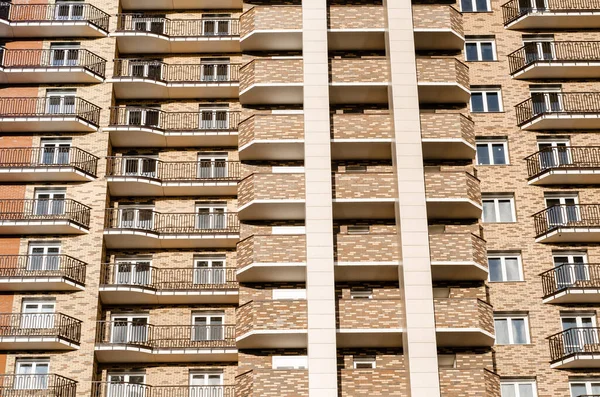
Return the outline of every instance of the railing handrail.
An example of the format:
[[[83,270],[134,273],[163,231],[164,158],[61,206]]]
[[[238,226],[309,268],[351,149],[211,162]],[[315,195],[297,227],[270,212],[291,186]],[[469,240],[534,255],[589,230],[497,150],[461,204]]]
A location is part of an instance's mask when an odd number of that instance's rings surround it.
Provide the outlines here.
[[[600,263],[563,263],[549,270],[547,270],[539,274],[541,278],[544,297],[550,296],[560,291],[570,288],[577,288],[584,289],[589,288],[598,289],[600,286]]]
[[[107,381],[91,381],[92,391],[92,396],[97,397],[106,397],[115,394],[127,396],[132,395],[153,396],[186,397],[193,396],[204,397],[234,397],[236,385],[232,384],[212,385],[164,385],[156,386],[144,383],[121,382]]]
[[[214,83],[239,82],[239,72],[241,64],[228,62],[220,63],[200,63],[170,64],[162,61],[142,59],[129,59],[118,58],[114,60],[113,78],[141,78],[155,81],[176,82],[180,83],[191,82]],[[223,78],[216,78],[212,74],[208,77],[203,75],[202,66],[214,65],[220,67],[227,67],[226,75],[221,75]],[[142,71],[142,75],[136,77],[133,66],[138,65],[153,65],[160,66],[160,70],[155,70]]]
[[[75,146],[61,147],[45,147],[10,147],[0,148],[0,168],[25,166],[34,167],[58,167],[73,166],[90,175],[97,176],[97,165],[99,158],[91,153],[79,148]],[[67,162],[58,161],[54,158],[57,154],[68,155]],[[51,154],[53,157],[51,162],[44,162],[44,154]]]
[[[79,117],[92,124],[99,125],[99,121],[101,108],[82,98],[73,96],[73,106],[60,106],[57,112],[51,111],[53,110],[48,100],[55,97],[0,97],[0,116],[38,116],[42,117],[49,116],[64,116],[66,115]]]
[[[74,200],[66,199],[0,199],[0,221],[29,220],[65,220],[76,223],[88,228],[90,223],[91,207]]]
[[[53,66],[57,67],[66,66],[91,66],[100,63],[104,63],[108,61],[106,59],[87,49],[83,48],[61,48],[39,49],[21,49],[0,47],[2,53],[29,54],[34,54],[38,53],[45,54],[51,54],[57,51],[76,51],[90,56],[94,62],[90,63],[81,63],[79,56],[77,59],[77,63],[73,65],[54,65],[50,62],[50,58],[41,58],[39,66]],[[2,57],[2,65],[5,67],[11,67],[32,66],[32,63],[20,63],[5,65],[6,57]],[[48,61],[47,65],[41,61]],[[89,60],[84,57],[83,60]]]
[[[580,1],[574,2],[566,0],[551,0],[546,2],[546,4],[536,4],[535,6],[522,7],[520,0],[510,0],[501,6],[503,13],[504,24],[507,25],[525,15],[533,13],[553,11],[573,11],[575,12],[585,10],[600,10],[600,4],[590,1]]]
[[[70,199],[66,198],[64,199],[0,199],[0,204],[8,202],[29,202],[50,201],[55,201],[70,202],[78,204],[78,206],[83,207],[82,209],[77,209],[76,211],[86,210],[90,210],[93,208],[73,199]]]
[[[551,169],[585,169],[600,168],[600,146],[554,146],[541,149],[523,159],[527,162],[528,175],[530,179],[535,177]]]
[[[551,46],[540,55],[540,50],[537,42],[528,43],[519,48],[508,55],[510,69],[510,73],[513,74],[535,63],[541,62],[546,63],[569,61],[600,61],[600,41],[543,41]]]
[[[16,4],[8,2],[0,2],[0,7],[7,7],[9,11],[5,13],[7,17],[0,17],[11,22],[35,22],[58,21],[62,22],[67,21],[84,21],[90,23],[107,32],[109,28],[109,21],[110,15],[91,4],[82,2],[72,2],[74,3],[65,2],[49,4],[37,3],[31,4]],[[56,9],[58,7],[70,4],[75,4],[82,9],[82,18],[59,18]],[[24,18],[14,18],[19,15],[19,10],[24,10],[23,15]]]
[[[75,396],[76,388],[78,382],[70,378],[53,373],[46,374],[0,374],[0,390],[6,391],[10,391],[10,395],[19,396],[30,396],[40,390],[55,390],[51,395],[70,397]],[[23,393],[17,392],[19,389]]]
[[[542,92],[538,93],[532,93],[529,98],[515,105],[517,124],[521,126],[542,115],[548,114],[559,113],[595,114],[600,112],[600,92],[549,92],[545,93]],[[547,104],[545,97],[550,95],[557,100]],[[534,98],[543,99],[534,103]]]
[[[59,312],[47,313],[39,312],[41,313],[0,313],[0,336],[45,336],[52,335],[69,340],[78,344],[81,337],[81,326],[83,321]]]
[[[170,37],[226,37],[239,36],[240,28],[240,20],[236,17],[207,17],[184,19],[172,19],[162,15],[157,15],[142,13],[120,13],[116,15],[117,19],[117,32],[127,32],[150,33]],[[226,31],[219,32],[217,27],[213,27],[213,30],[206,32],[204,24],[207,21],[229,22]],[[138,30],[133,22],[147,22],[162,23],[162,26],[158,26],[153,30],[153,28]]]
[[[26,255],[0,255],[0,277],[35,277],[53,275],[59,275],[70,278],[79,283],[84,284],[87,266],[88,264],[67,254],[45,254],[41,255],[30,254]],[[33,264],[38,264],[30,260],[33,258],[41,259],[54,258],[58,258],[58,263],[51,262],[50,266],[57,269],[27,269],[27,267]],[[45,263],[46,267],[49,264]]]
[[[172,21],[192,21],[215,20],[225,20],[238,21],[240,18],[232,17],[208,17],[192,18],[188,19],[184,18],[171,18],[164,16],[158,16],[151,14],[147,14],[143,12],[129,12],[125,13],[119,13],[114,16],[118,17],[123,16],[131,16],[136,18],[147,19],[159,20]]]
[[[546,208],[532,215],[534,219],[534,224],[536,236],[540,236],[562,227],[593,227],[600,226],[600,204],[558,204]]]
[[[149,157],[139,156],[110,156],[105,158],[107,159],[107,176],[126,177],[138,177],[168,181],[212,180],[236,181],[240,179],[241,171],[241,164],[239,161],[225,160],[209,160],[211,159],[192,161],[163,161]],[[145,172],[139,169],[134,172],[127,172],[125,162],[129,160],[145,161],[157,165],[152,172]],[[212,172],[212,166],[210,169],[210,175],[203,175],[200,166],[204,164],[216,165],[223,168],[223,176],[216,172]]]

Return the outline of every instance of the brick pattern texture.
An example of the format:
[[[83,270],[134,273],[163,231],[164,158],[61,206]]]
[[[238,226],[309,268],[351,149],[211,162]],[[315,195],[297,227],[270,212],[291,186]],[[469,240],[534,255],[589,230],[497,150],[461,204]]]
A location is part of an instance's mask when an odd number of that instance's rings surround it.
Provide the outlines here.
[[[473,120],[463,114],[457,113],[427,113],[423,112],[420,116],[421,122],[422,139],[462,139],[471,145],[475,145],[475,132]]]
[[[299,140],[304,138],[304,123],[302,115],[288,115],[266,114],[255,114],[242,121],[239,126],[238,138],[240,148],[256,140],[260,141],[267,140]]]

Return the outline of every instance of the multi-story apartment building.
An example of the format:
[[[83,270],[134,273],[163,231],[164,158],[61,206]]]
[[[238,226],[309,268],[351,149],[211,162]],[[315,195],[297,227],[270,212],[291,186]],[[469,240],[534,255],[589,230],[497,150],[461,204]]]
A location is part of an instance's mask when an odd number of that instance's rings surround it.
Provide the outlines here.
[[[588,0],[461,0],[460,5],[442,1],[318,0],[265,1],[215,0],[18,0],[0,3],[0,355],[0,395],[25,396],[293,397],[416,396],[471,397],[600,396],[600,337],[596,314],[600,307],[600,207],[597,186],[600,181],[600,41],[600,5]]]

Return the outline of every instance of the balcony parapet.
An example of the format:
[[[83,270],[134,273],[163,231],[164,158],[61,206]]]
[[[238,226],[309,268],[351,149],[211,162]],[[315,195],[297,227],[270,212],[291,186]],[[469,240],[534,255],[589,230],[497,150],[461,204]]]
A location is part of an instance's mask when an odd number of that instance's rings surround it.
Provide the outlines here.
[[[77,201],[69,199],[7,199],[5,200],[0,200],[0,228],[5,224],[15,222],[35,222],[35,221],[52,223],[58,221],[65,221],[86,229],[89,228],[91,208]]]
[[[104,382],[92,381],[92,396],[97,397],[128,396],[158,396],[181,397],[235,397],[235,385],[197,386],[193,385],[157,386],[146,384],[122,382]]]
[[[518,126],[524,129],[538,130],[543,129],[596,129],[600,127],[600,92],[554,92],[550,93],[535,93],[529,98],[515,106],[517,122]]]
[[[0,394],[18,397],[43,396],[53,396],[76,397],[77,381],[55,374],[41,374],[37,375],[31,374],[27,375],[9,374],[0,374]]]
[[[549,207],[533,215],[536,235],[536,241],[553,242],[571,242],[575,241],[582,242],[589,242],[600,241],[600,204],[564,204]]]
[[[5,286],[0,286],[0,290],[5,290],[11,284],[19,282],[25,282],[31,279],[33,282],[42,283],[42,279],[63,278],[82,287],[85,283],[86,267],[86,263],[68,255],[61,254],[59,255],[4,255],[0,256],[0,284],[6,282]]]
[[[547,338],[550,350],[551,368],[558,368],[562,369],[575,368],[596,368],[600,367],[600,359],[597,358],[600,353],[600,343],[599,334],[600,328],[596,327],[574,327],[552,335]]]
[[[68,347],[79,345],[81,337],[81,327],[82,321],[61,313],[0,313],[0,349],[6,349],[7,345],[14,344],[14,349],[25,348],[27,344],[34,344],[39,345],[50,342],[57,341],[61,341]]]

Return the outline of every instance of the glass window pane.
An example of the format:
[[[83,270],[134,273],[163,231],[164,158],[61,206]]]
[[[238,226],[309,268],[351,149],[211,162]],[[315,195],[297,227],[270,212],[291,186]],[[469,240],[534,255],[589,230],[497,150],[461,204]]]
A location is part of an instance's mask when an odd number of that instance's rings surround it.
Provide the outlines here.
[[[473,10],[472,0],[461,0],[461,8],[463,12],[472,12]]]
[[[487,11],[488,9],[487,4],[487,0],[476,0],[476,9],[478,12]]]
[[[492,151],[494,162],[494,164],[506,164],[506,159],[505,148],[504,144],[500,143],[498,144],[492,144]]]
[[[490,156],[488,146],[487,144],[479,144],[476,146],[477,152],[477,160],[479,165],[487,165],[491,164],[490,160]]]
[[[483,222],[497,222],[496,218],[495,209],[495,205],[494,200],[484,200],[483,203]]]
[[[534,397],[533,392],[533,385],[531,384],[519,384],[519,397]]]
[[[482,43],[480,44],[481,48],[482,60],[485,61],[492,61],[494,60],[493,49],[492,43]]]
[[[498,205],[500,218],[499,221],[502,222],[509,222],[513,221],[512,208],[511,201],[507,199],[503,200],[498,200]]]
[[[500,111],[499,100],[499,96],[497,92],[488,92],[487,94],[487,98],[488,112],[495,112]]]
[[[496,343],[499,344],[509,344],[508,329],[507,320],[505,319],[495,319],[494,321],[496,336]]]
[[[571,393],[573,397],[582,396],[587,394],[586,387],[587,386],[583,383],[572,383],[571,386]]]
[[[514,319],[513,317],[512,321],[513,341],[513,343],[518,344],[522,344],[527,343],[527,340],[525,326],[525,320],[523,319]]]
[[[505,263],[507,280],[505,281],[519,281],[520,279],[520,274],[519,269],[518,258],[505,258]]]
[[[501,260],[501,258],[488,258],[489,271],[490,277],[490,281],[504,281],[502,277]]]
[[[516,397],[516,394],[514,385],[510,384],[505,384],[501,385],[501,396],[504,397]]]
[[[483,95],[484,94],[475,92],[471,94],[471,111],[474,112],[482,112],[484,111],[483,100]]]
[[[466,43],[466,60],[469,61],[476,61],[478,60],[477,43]]]

